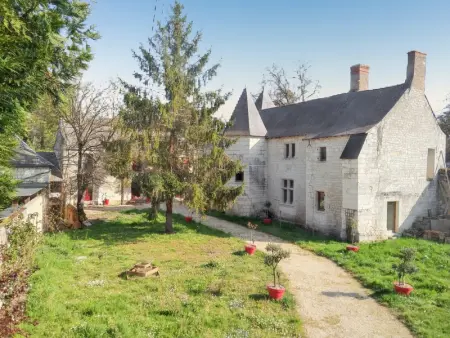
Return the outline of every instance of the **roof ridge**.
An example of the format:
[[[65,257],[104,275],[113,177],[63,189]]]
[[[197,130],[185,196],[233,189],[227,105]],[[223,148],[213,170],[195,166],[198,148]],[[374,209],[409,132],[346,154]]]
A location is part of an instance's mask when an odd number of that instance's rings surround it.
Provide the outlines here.
[[[345,92],[324,97],[317,98],[305,101],[279,106],[274,107],[265,109],[263,110],[267,110],[276,108],[287,107],[296,105],[300,105],[315,101],[336,97],[341,95],[345,95],[351,93],[356,94],[364,92],[372,92],[385,89],[406,86],[404,85],[406,84],[402,83],[400,84],[377,88],[370,89],[362,91],[350,92]]]

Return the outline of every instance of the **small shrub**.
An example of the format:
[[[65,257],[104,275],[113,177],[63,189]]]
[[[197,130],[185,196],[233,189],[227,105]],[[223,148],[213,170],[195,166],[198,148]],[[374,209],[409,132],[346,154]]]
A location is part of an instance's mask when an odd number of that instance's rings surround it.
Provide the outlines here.
[[[37,231],[35,225],[28,221],[26,221],[21,216],[9,221],[5,225],[8,236],[8,244],[0,247],[0,260],[2,263],[0,271],[0,301],[7,307],[12,298],[21,290],[26,290],[26,279],[31,272],[33,265],[34,254],[40,239],[40,235]]]
[[[398,281],[400,285],[405,284],[405,279],[406,275],[415,273],[418,271],[417,267],[413,264],[414,258],[415,260],[416,250],[413,248],[403,248],[400,252],[400,258],[401,260],[399,264],[396,263],[392,265],[393,268],[396,272],[398,276]]]
[[[247,226],[250,230],[250,237],[253,244],[254,244],[253,234],[254,230],[256,230],[258,226],[257,224],[251,223],[250,220],[247,224]]]
[[[272,268],[273,276],[273,286],[276,287],[279,285],[280,278],[280,274],[277,271],[277,267],[280,261],[283,259],[290,257],[290,251],[282,249],[283,248],[279,245],[270,243],[266,246],[267,253],[268,252],[265,257],[264,263]],[[278,285],[277,282],[277,276],[278,278]]]

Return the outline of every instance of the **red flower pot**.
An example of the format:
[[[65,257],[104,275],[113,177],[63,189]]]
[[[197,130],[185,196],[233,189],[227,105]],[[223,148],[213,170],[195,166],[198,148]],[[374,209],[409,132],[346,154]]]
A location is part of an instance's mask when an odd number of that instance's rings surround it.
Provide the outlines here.
[[[187,222],[191,222],[193,219],[193,217],[191,216],[185,216],[185,221]]]
[[[272,223],[272,219],[268,218],[264,218],[263,221],[264,224],[271,224]]]
[[[247,244],[246,246],[245,244],[245,250],[249,255],[253,255],[255,253],[256,249],[256,245],[251,244]]]
[[[146,202],[147,204],[151,202],[151,199],[150,198],[146,198]]]
[[[276,300],[278,300],[282,299],[285,292],[285,288],[281,286],[276,287],[269,285],[267,285],[267,289],[269,293],[269,298]]]
[[[107,206],[109,205],[109,199],[104,199],[103,204]]]
[[[400,284],[398,281],[394,282],[394,288],[397,293],[400,294],[404,295],[409,296],[411,292],[412,292],[414,288],[410,285],[405,283],[406,284]]]
[[[348,251],[352,251],[357,252],[359,251],[359,247],[357,246],[351,245],[347,245],[346,248]]]

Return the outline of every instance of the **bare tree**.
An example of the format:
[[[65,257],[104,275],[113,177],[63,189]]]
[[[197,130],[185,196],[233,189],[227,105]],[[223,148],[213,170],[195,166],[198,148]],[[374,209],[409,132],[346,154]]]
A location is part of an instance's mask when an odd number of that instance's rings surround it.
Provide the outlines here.
[[[300,63],[295,72],[295,76],[290,77],[286,75],[286,72],[283,67],[274,64],[266,69],[267,73],[263,78],[262,85],[268,87],[269,95],[276,106],[282,106],[305,101],[317,94],[320,91],[321,87],[318,81],[313,81],[309,75],[310,65],[306,63]]]
[[[69,95],[65,107],[60,112],[62,131],[65,142],[64,146],[63,169],[64,177],[68,190],[63,193],[76,194],[76,207],[80,221],[85,221],[85,215],[82,201],[84,192],[90,182],[101,180],[107,174],[102,166],[102,159],[104,152],[104,147],[113,137],[115,128],[113,128],[117,116],[118,106],[115,92],[112,87],[99,90],[95,88],[90,84],[77,84]]]

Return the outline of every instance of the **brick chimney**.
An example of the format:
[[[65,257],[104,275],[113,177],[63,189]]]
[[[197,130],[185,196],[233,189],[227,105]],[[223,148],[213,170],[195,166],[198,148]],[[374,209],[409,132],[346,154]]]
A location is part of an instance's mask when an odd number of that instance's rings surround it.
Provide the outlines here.
[[[408,56],[407,75],[405,83],[412,88],[423,91],[425,90],[426,65],[426,54],[418,51],[408,51]]]
[[[367,65],[366,65],[359,64],[355,65],[350,68],[351,72],[351,86],[350,91],[353,92],[368,90],[369,88],[369,71],[370,67]]]

